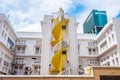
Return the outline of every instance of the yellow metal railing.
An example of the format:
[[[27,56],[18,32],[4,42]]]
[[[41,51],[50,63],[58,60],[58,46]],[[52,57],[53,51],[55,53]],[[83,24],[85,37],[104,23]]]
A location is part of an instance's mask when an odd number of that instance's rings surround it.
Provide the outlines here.
[[[62,44],[62,40],[63,41],[66,30],[63,30],[62,27],[63,25],[67,26],[68,22],[68,19],[63,19],[65,20],[57,21],[56,20],[57,24],[53,27],[52,31],[52,35],[54,39],[54,40],[51,41],[51,46],[54,47],[55,45],[59,43],[59,49],[53,56],[51,61],[53,62],[51,62],[54,68],[50,68],[53,70],[50,70],[50,74],[57,74],[62,72],[64,64],[63,65],[63,60],[67,60],[66,59],[62,59],[65,57],[62,58],[62,52],[64,49],[64,51],[68,49],[65,47],[63,49]],[[52,19],[52,22],[54,22],[54,19]]]

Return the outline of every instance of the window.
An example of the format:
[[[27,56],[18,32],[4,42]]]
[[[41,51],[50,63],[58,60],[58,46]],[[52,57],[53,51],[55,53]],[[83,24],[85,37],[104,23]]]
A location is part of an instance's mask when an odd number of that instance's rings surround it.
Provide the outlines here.
[[[34,66],[34,68],[35,70],[40,69],[40,66]]]
[[[66,25],[62,25],[62,30],[66,30]]]
[[[96,55],[96,52],[94,48],[93,51],[93,55]]]
[[[111,54],[111,57],[113,57],[113,54]]]
[[[91,49],[87,49],[89,50],[89,55],[92,55],[92,53]]]
[[[114,59],[112,59],[113,65],[115,65],[115,63]]]
[[[113,53],[116,55],[117,55],[117,52]]]
[[[23,66],[19,66],[19,69],[23,69]]]
[[[8,37],[8,40],[7,40],[10,45],[10,46],[14,46],[14,42]]]
[[[93,52],[95,52],[95,49],[93,49]]]
[[[110,66],[110,62],[107,62],[103,65],[106,66]]]
[[[119,65],[119,61],[117,56],[116,58],[116,62],[118,66]]]
[[[20,47],[17,47],[17,50],[20,50]]]
[[[4,29],[2,32],[2,37],[4,34]]]
[[[5,72],[7,72],[7,70],[9,69],[5,68]]]
[[[88,46],[92,45],[90,44],[92,43],[88,42]]]
[[[22,47],[22,54],[26,53],[25,52],[25,47]]]
[[[7,61],[4,61],[4,64],[7,68],[9,64]]]
[[[3,56],[3,54],[5,53],[1,52],[1,56]]]
[[[66,51],[62,51],[62,54],[66,54]]]
[[[17,51],[16,54],[19,54],[20,52],[21,47],[17,47]]]
[[[14,69],[18,69],[18,66],[15,66]]]
[[[114,35],[112,33],[112,41],[114,41]]]
[[[18,64],[24,64],[24,58],[19,58],[15,60],[17,63]]]
[[[111,43],[111,38],[109,36],[109,43]]]
[[[98,60],[96,59],[88,59],[88,63],[93,64],[98,64]]]
[[[2,58],[0,58],[0,65],[2,61]]]
[[[104,58],[104,61],[106,61],[106,58]]]
[[[36,54],[39,54],[40,48],[38,47],[36,47]]]
[[[103,59],[101,59],[101,64],[103,61]]]
[[[4,39],[6,40],[6,38],[7,34],[5,33]]]

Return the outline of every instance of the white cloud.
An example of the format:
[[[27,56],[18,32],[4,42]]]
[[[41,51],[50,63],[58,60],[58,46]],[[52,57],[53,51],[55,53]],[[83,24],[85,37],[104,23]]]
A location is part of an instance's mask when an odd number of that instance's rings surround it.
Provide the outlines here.
[[[22,7],[24,10],[24,7],[23,7],[25,3],[24,4],[24,0],[22,5],[20,0],[16,1],[18,0],[10,0],[12,1],[6,0],[2,0],[1,4],[2,4],[4,5],[0,6],[1,7],[5,10],[7,10],[7,14],[6,12],[7,16],[8,14],[10,15],[10,19],[13,26],[17,31],[25,31],[25,28],[27,32],[28,31],[32,29],[32,31],[38,31],[38,24],[39,24],[39,27],[40,27],[40,20],[42,20],[44,16],[45,15],[49,15],[54,12],[57,12],[58,8],[61,7],[66,11],[67,11],[72,2],[72,0],[51,0],[53,1],[49,0],[27,0],[25,1],[29,1],[25,4],[28,5],[28,9],[27,13],[25,10],[25,12],[21,11]],[[7,7],[10,5],[12,5],[14,7],[19,7],[18,10],[12,10],[14,9]],[[34,30],[33,28],[32,26],[34,26]],[[39,28],[40,30],[42,28]]]
[[[24,0],[26,1],[20,0],[0,0],[0,9],[8,15],[8,14],[10,15],[10,19],[12,24],[15,29],[15,30],[20,31],[40,31],[38,30],[39,28],[41,32],[40,24],[40,20],[42,20],[44,16],[45,15],[49,15],[54,12],[57,12],[58,8],[61,7],[63,8],[66,13],[68,11],[74,6],[76,5],[73,3],[79,3],[85,7],[85,8],[82,13],[81,11],[78,16],[77,14],[76,16],[77,20],[81,23],[80,24],[78,28],[78,31],[76,32],[82,32],[82,25],[84,21],[89,14],[92,9],[96,9],[105,10],[107,11],[108,19],[110,19],[118,14],[119,11],[120,13],[120,6],[119,8],[120,0]],[[14,6],[11,8],[9,8],[9,6]],[[14,8],[16,9],[13,9]]]
[[[41,32],[41,30],[40,23],[36,23],[32,24],[29,25],[28,23],[25,27],[20,27],[19,26],[18,31],[31,32]],[[19,30],[19,28],[20,28],[20,29]]]

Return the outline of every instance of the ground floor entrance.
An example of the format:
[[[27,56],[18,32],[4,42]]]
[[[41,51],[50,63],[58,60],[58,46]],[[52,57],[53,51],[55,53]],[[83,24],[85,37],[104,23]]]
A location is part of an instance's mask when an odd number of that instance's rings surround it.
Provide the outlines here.
[[[114,76],[110,75],[112,76],[100,76],[100,80],[120,80],[120,76]]]

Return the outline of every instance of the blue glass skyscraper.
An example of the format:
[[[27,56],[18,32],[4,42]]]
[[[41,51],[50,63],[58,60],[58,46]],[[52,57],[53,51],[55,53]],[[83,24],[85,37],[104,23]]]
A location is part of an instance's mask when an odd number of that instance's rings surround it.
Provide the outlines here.
[[[105,25],[107,22],[107,18],[106,11],[104,11],[92,10],[91,12],[85,21],[83,25],[84,33],[98,34]]]

